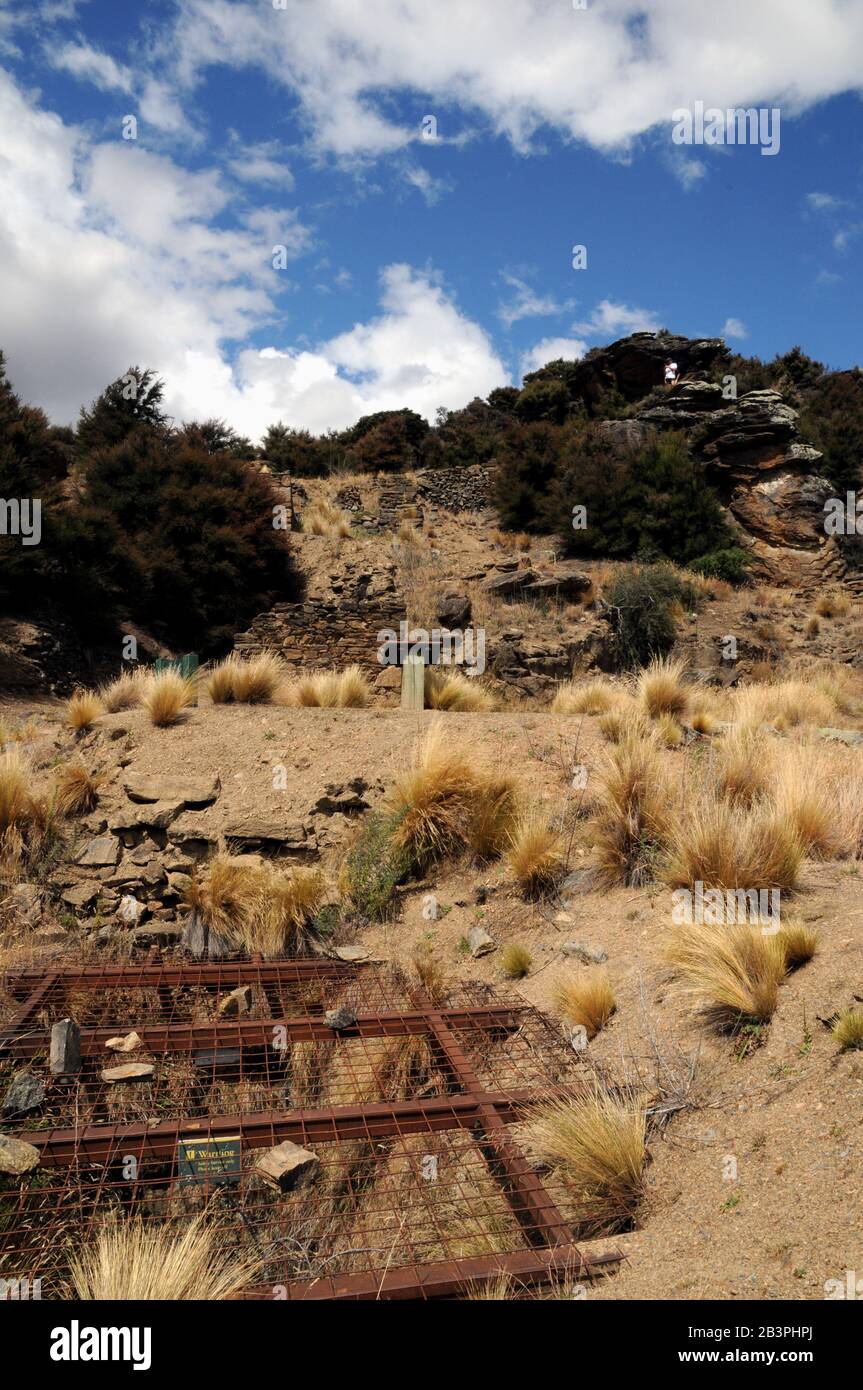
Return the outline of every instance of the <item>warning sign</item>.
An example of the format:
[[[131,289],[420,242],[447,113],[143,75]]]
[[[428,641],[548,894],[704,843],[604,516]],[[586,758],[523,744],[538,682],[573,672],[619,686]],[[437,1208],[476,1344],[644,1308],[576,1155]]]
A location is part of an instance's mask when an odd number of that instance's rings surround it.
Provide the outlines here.
[[[241,1174],[241,1137],[237,1136],[207,1137],[178,1140],[177,1148],[178,1170],[181,1184],[214,1184],[238,1182]]]

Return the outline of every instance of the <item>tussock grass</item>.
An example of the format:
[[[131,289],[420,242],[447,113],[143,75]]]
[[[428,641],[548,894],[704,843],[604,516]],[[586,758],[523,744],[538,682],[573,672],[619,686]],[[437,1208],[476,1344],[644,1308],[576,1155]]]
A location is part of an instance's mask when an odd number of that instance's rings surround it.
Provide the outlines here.
[[[18,830],[32,821],[34,814],[34,800],[31,793],[29,768],[18,750],[10,750],[0,754],[0,834],[10,831]]]
[[[309,673],[287,685],[284,696],[284,703],[295,707],[354,708],[365,708],[371,703],[371,688],[359,665],[353,665],[340,672],[335,670]]]
[[[509,943],[504,948],[501,954],[501,966],[504,974],[511,979],[520,979],[528,975],[532,962],[532,956],[530,952],[525,946],[518,943]]]
[[[598,774],[594,808],[589,824],[590,837],[595,849],[597,874],[603,885],[641,885],[651,877],[658,854],[668,835],[671,815],[671,799],[669,779],[655,741],[630,734],[608,752]]]
[[[55,785],[56,791],[56,808],[61,815],[73,816],[92,811],[97,806],[99,788],[105,780],[103,775],[91,774],[82,762],[69,763],[57,773]]]
[[[844,616],[849,612],[850,604],[848,596],[839,591],[830,591],[820,596],[815,605],[815,611],[818,616],[829,619]]]
[[[305,509],[301,519],[302,531],[307,534],[322,536],[331,539],[341,539],[349,537],[351,533],[350,523],[344,513],[327,498],[318,498]]]
[[[140,705],[142,689],[141,679],[133,672],[123,672],[120,676],[101,690],[100,695],[105,710],[109,713],[118,713]]]
[[[779,988],[786,972],[786,949],[778,934],[766,935],[759,927],[744,923],[711,925],[705,923],[676,927],[665,943],[665,956],[676,975],[681,994],[709,1025],[721,1031],[732,1031],[747,1023],[763,1023],[771,1018],[778,1004]]]
[[[500,856],[509,841],[519,816],[521,798],[517,781],[513,776],[503,773],[487,773],[480,779],[474,800],[473,810],[467,829],[467,842],[474,858],[482,863]]]
[[[716,732],[718,721],[714,711],[709,708],[705,702],[690,705],[687,718],[690,727],[700,734],[709,735]]]
[[[450,980],[445,967],[441,960],[427,947],[417,947],[412,956],[411,962],[417,983],[422,991],[435,1007],[442,1005],[447,998],[451,988]]]
[[[663,714],[658,717],[655,724],[656,735],[660,742],[668,749],[677,749],[683,744],[684,738],[683,730],[671,714]]]
[[[670,849],[664,876],[672,886],[692,888],[697,881],[722,889],[776,889],[792,892],[797,883],[805,848],[796,827],[790,823],[780,810],[766,802],[759,802],[745,812],[704,792],[682,808],[670,834]]]
[[[688,702],[688,692],[684,680],[685,668],[682,661],[661,657],[654,658],[641,673],[637,682],[636,697],[643,713],[649,718],[657,719],[664,715],[679,719],[685,714]]]
[[[77,736],[89,731],[103,711],[102,703],[98,695],[93,691],[81,690],[75,692],[67,703],[65,717],[66,724]]]
[[[285,678],[285,668],[281,660],[272,652],[265,652],[246,660],[239,660],[233,673],[233,696],[236,703],[251,704],[267,704],[272,702],[277,691]]]
[[[603,715],[621,705],[625,698],[625,692],[605,678],[597,677],[586,682],[580,683],[572,681],[563,684],[558,688],[551,705],[551,712],[569,715]]]
[[[283,955],[306,955],[317,936],[314,919],[322,904],[326,891],[324,878],[319,870],[298,868],[282,872],[269,863],[243,863],[243,856],[231,856],[220,851],[209,863],[203,876],[194,878],[184,897],[186,907],[199,913],[210,929],[234,949],[252,954],[258,952],[267,957]]]
[[[235,698],[235,676],[239,660],[236,653],[231,653],[227,658],[215,666],[207,675],[205,689],[213,704],[224,704],[232,702]]]
[[[803,922],[787,922],[782,922],[778,938],[785,957],[786,969],[790,971],[798,968],[813,958],[819,946],[819,935],[816,929]]]
[[[572,1194],[581,1235],[615,1232],[631,1223],[643,1194],[642,1172],[645,1155],[646,1118],[643,1103],[630,1094],[615,1095],[597,1086],[582,1097],[549,1101],[534,1113],[530,1126],[530,1139],[540,1158],[555,1169]]]
[[[857,1007],[844,1009],[832,1027],[832,1036],[842,1050],[859,1049],[863,1048],[863,1008]]]
[[[166,670],[152,677],[145,686],[141,702],[153,725],[157,727],[167,727],[178,723],[185,710],[193,704],[195,699],[195,687],[193,681],[172,670]]]
[[[836,712],[833,700],[821,690],[799,678],[770,683],[753,685],[737,689],[733,702],[733,718],[743,726],[756,728],[763,724],[771,725],[781,731],[808,724],[827,725]]]
[[[425,707],[436,710],[459,712],[488,712],[496,709],[496,702],[492,694],[475,678],[467,677],[458,671],[445,672],[437,668],[427,667],[424,674]]]
[[[89,1246],[84,1247],[69,1262],[75,1297],[83,1301],[211,1301],[224,1300],[252,1283],[261,1263],[259,1259],[241,1256],[220,1248],[218,1233],[199,1216],[180,1232],[165,1225],[146,1225],[139,1219],[115,1220],[106,1226]]]
[[[755,729],[744,726],[728,731],[712,750],[711,768],[716,795],[735,807],[748,809],[766,792],[771,778],[771,764],[767,748]]]
[[[566,976],[557,981],[553,993],[553,1006],[560,1017],[571,1026],[584,1028],[588,1039],[592,1039],[604,1027],[615,1011],[616,1003],[613,989],[607,971],[603,966],[589,968],[578,974]]]
[[[786,749],[780,754],[774,798],[778,813],[795,829],[806,854],[815,858],[828,859],[838,856],[842,848],[843,840],[841,820],[837,817],[835,791],[829,779],[817,775],[805,749]]]
[[[532,898],[539,897],[551,891],[566,868],[563,836],[551,826],[546,815],[536,807],[518,820],[511,831],[507,862],[524,896]]]
[[[618,744],[628,737],[646,737],[649,732],[649,726],[634,701],[626,701],[622,700],[600,717],[598,722],[600,731],[608,743]]]

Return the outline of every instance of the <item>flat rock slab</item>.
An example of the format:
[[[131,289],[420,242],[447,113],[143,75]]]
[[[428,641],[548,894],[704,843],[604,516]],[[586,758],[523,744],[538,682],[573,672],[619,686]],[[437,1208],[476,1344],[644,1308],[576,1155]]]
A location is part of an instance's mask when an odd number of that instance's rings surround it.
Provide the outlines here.
[[[308,836],[306,828],[301,822],[287,822],[263,816],[251,816],[241,822],[232,822],[225,826],[224,835],[227,840],[245,843],[273,842],[297,848],[306,848]]]
[[[128,1063],[117,1067],[107,1068],[100,1073],[103,1081],[109,1084],[128,1082],[138,1082],[151,1079],[154,1075],[155,1069],[152,1064],[144,1063]]]
[[[139,829],[166,829],[184,811],[186,803],[181,800],[161,800],[142,804],[136,804],[120,812],[109,821],[109,828],[113,834],[119,834]]]
[[[310,1185],[316,1179],[320,1166],[320,1160],[316,1154],[289,1141],[286,1141],[276,1147],[261,1154],[255,1159],[255,1170],[271,1185],[283,1192]]]
[[[130,1053],[138,1049],[143,1045],[142,1040],[136,1032],[133,1031],[125,1035],[119,1035],[108,1039],[105,1043],[106,1048],[115,1052],[122,1053]]]
[[[252,988],[247,985],[241,985],[233,990],[221,999],[218,1006],[218,1012],[221,1017],[226,1018],[246,1015],[250,1012],[252,1005]]]
[[[567,957],[577,959],[586,964],[601,964],[607,961],[608,957],[607,953],[602,949],[594,950],[581,942],[573,941],[564,943],[561,948],[562,954]]]
[[[21,1176],[33,1170],[38,1164],[40,1160],[40,1151],[33,1146],[10,1136],[0,1134],[0,1173],[15,1176]]]
[[[470,929],[467,940],[471,955],[475,959],[492,952],[496,949],[496,942],[482,927],[476,926]]]
[[[81,1059],[80,1028],[72,1019],[65,1019],[54,1024],[51,1029],[49,1063],[50,1070],[54,1075],[75,1074],[81,1070]]]
[[[121,853],[121,846],[118,839],[111,835],[97,837],[89,842],[77,856],[75,862],[81,867],[103,868],[114,867],[118,864]]]
[[[827,741],[838,742],[851,746],[857,746],[863,744],[863,733],[853,730],[833,728],[818,728],[819,735]]]
[[[62,901],[72,909],[83,909],[88,907],[98,898],[101,885],[87,882],[85,883],[76,883],[64,891],[61,895]]]
[[[204,806],[216,800],[220,791],[220,782],[217,776],[210,778],[194,778],[165,775],[150,775],[128,772],[122,785],[126,794],[134,802],[181,802],[185,806]]]
[[[14,1075],[4,1097],[0,1111],[0,1117],[5,1120],[21,1117],[38,1111],[44,1103],[45,1087],[40,1078],[27,1071],[20,1071]]]

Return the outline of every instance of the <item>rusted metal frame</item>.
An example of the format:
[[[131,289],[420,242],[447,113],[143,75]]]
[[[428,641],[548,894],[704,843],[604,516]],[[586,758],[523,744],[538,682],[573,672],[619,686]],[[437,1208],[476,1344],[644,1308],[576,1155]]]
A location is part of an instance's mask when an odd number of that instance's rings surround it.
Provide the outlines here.
[[[357,1301],[425,1299],[463,1296],[468,1286],[492,1282],[509,1276],[517,1286],[529,1287],[557,1282],[562,1278],[583,1280],[597,1277],[617,1266],[625,1257],[617,1248],[599,1252],[584,1252],[570,1244],[515,1252],[392,1268],[382,1272],[366,1271],[307,1280],[290,1280],[283,1284],[250,1288],[238,1296],[244,1300],[284,1298],[289,1301]]]
[[[525,1108],[541,1100],[533,1089],[519,1088],[483,1094],[481,1107],[473,1096],[456,1095],[390,1103],[385,1102],[303,1110],[260,1112],[248,1115],[217,1115],[197,1120],[178,1119],[151,1125],[147,1122],[22,1132],[15,1136],[39,1149],[41,1166],[64,1166],[74,1161],[107,1162],[123,1154],[161,1161],[173,1159],[178,1138],[212,1138],[239,1133],[246,1148],[267,1147],[287,1139],[304,1145],[342,1140],[375,1139],[461,1128],[475,1130],[497,1115],[503,1125],[518,1121]]]
[[[418,1010],[405,1012],[392,1011],[364,1014],[358,1017],[356,1024],[336,1033],[318,1017],[311,1015],[289,1019],[278,1018],[201,1024],[181,1023],[136,1024],[127,1022],[80,1029],[82,1055],[103,1055],[106,1041],[134,1027],[146,1049],[159,1053],[169,1052],[184,1053],[205,1047],[240,1047],[273,1045],[274,1031],[279,1030],[286,1044],[298,1042],[429,1034],[431,1030],[427,1014]],[[441,1011],[452,1028],[480,1028],[512,1030],[518,1027],[521,1007],[486,1005]],[[20,1057],[32,1056],[48,1046],[48,1034],[41,1033],[11,1038],[12,1050]]]
[[[237,985],[245,983],[284,984],[355,978],[362,965],[318,958],[256,961],[191,962],[173,967],[145,961],[138,965],[61,967],[52,972],[52,979],[59,984],[103,989],[117,987],[133,989],[163,986]],[[24,998],[44,981],[44,972],[34,968],[8,971],[3,978],[7,990],[16,998]]]
[[[28,994],[24,1003],[10,1018],[0,1034],[0,1052],[8,1048],[35,1025],[35,1016],[46,1001],[57,990],[57,976],[52,973],[41,978],[37,986]],[[36,1035],[42,1039],[35,1051],[43,1050],[48,1044],[48,1040],[43,1031]]]
[[[458,1077],[463,1090],[476,1101],[484,1133],[478,1142],[492,1175],[502,1186],[503,1194],[531,1244],[549,1247],[573,1244],[573,1231],[534,1171],[527,1162],[507,1131],[506,1123],[475,1073],[456,1036],[440,1011],[434,1010],[428,1013],[429,1023],[438,1043]],[[542,1098],[533,1093],[534,1103]]]

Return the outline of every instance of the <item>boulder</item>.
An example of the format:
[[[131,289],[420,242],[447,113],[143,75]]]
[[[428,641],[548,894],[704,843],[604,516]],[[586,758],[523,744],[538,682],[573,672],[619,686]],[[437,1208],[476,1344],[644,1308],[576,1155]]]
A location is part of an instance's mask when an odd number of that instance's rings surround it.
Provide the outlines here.
[[[220,781],[218,776],[206,777],[187,777],[167,775],[151,775],[127,772],[122,785],[127,796],[134,802],[181,802],[184,806],[193,807],[205,806],[215,801],[220,794]]]
[[[41,892],[37,885],[28,883],[21,883],[13,887],[3,903],[4,910],[9,913],[19,925],[29,927],[36,927],[42,918],[42,903]]]
[[[77,1074],[81,1068],[81,1056],[80,1027],[72,1020],[68,1018],[54,1024],[51,1029],[49,1063],[50,1071],[56,1075]]]
[[[83,910],[91,906],[99,896],[100,885],[89,882],[82,882],[74,884],[61,894],[61,899],[66,905],[74,910]]]
[[[481,585],[482,592],[493,596],[505,598],[519,594],[530,584],[537,581],[540,577],[535,571],[529,568],[496,575]]]
[[[282,1192],[287,1192],[299,1187],[305,1187],[313,1183],[319,1172],[320,1160],[316,1154],[289,1141],[285,1141],[277,1146],[258,1155],[255,1160],[255,1169],[267,1183]]]
[[[40,1154],[37,1148],[12,1136],[0,1134],[0,1173],[18,1178],[31,1171],[38,1166],[40,1159]]]
[[[118,864],[121,853],[121,847],[119,842],[112,834],[92,839],[77,856],[75,861],[80,867],[101,868],[112,868]]]
[[[437,602],[435,615],[437,624],[446,629],[462,629],[470,622],[472,610],[471,600],[466,594],[451,590],[442,594]]]
[[[585,964],[601,964],[608,960],[608,954],[602,949],[592,949],[582,942],[572,941],[562,944],[561,951],[564,956],[577,959]]]
[[[467,938],[468,945],[472,958],[476,959],[486,954],[493,952],[496,948],[496,943],[483,927],[476,925],[469,930]]]
[[[15,1073],[5,1093],[0,1111],[0,1117],[5,1121],[22,1118],[37,1111],[42,1107],[45,1097],[45,1086],[41,1079],[29,1071],[23,1070]]]
[[[338,1008],[325,1011],[323,1020],[325,1025],[336,1031],[347,1029],[356,1025],[357,1015],[347,1007],[343,1006]]]

